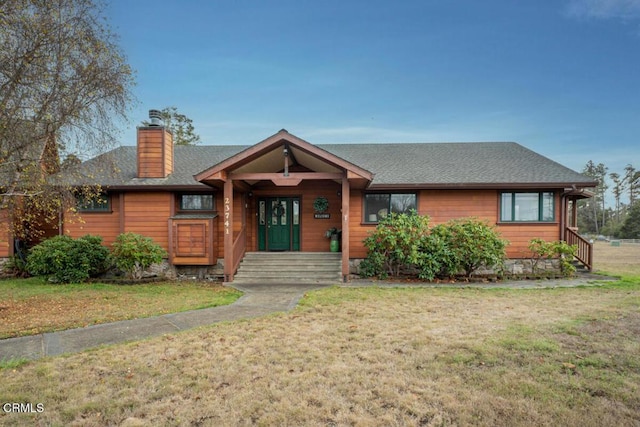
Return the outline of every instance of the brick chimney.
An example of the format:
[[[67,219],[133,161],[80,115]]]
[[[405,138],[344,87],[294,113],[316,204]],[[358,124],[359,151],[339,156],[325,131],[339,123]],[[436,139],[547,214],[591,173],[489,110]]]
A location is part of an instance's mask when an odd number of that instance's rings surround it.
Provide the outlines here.
[[[165,178],[173,172],[173,159],[174,151],[172,134],[163,124],[160,111],[156,110],[149,110],[150,125],[146,126],[137,127],[137,169],[139,178]]]

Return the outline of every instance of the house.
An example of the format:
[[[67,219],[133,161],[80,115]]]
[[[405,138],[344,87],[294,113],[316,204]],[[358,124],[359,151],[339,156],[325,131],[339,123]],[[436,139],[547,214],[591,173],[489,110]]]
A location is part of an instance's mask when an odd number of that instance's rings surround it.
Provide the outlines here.
[[[41,192],[41,184],[48,175],[59,172],[60,168],[60,162],[55,135],[51,133],[47,133],[43,127],[24,121],[18,120],[12,125],[18,128],[17,132],[22,137],[14,139],[0,150],[0,262],[15,250],[10,232],[19,233],[22,242],[34,244],[45,238],[55,236],[58,232],[58,227],[39,220],[46,209],[42,203],[38,204],[38,211],[32,206],[25,202],[30,196]],[[34,235],[30,234],[30,227],[11,226],[13,220],[24,222],[27,216],[34,222],[33,226],[40,231]],[[57,208],[52,212],[57,213]]]
[[[85,162],[80,167],[87,179],[74,185],[99,183],[104,191],[100,200],[79,206],[78,213],[67,210],[63,215],[60,232],[76,237],[86,234],[101,235],[109,245],[120,232],[132,231],[150,237],[168,251],[168,264],[175,266],[223,266],[225,279],[231,282],[245,253],[280,251],[327,252],[330,242],[323,236],[328,228],[341,228],[341,275],[347,281],[354,260],[367,257],[362,241],[385,214],[413,210],[430,215],[432,225],[455,218],[474,216],[495,224],[503,237],[508,240],[507,254],[511,259],[529,256],[528,243],[534,237],[580,243],[582,261],[590,267],[590,245],[576,234],[576,199],[591,196],[587,190],[597,184],[592,180],[514,142],[377,144],[313,144],[283,130],[251,146],[173,146],[171,133],[160,123],[138,129],[136,146],[123,146]],[[321,213],[313,209],[323,204],[328,205]],[[2,246],[0,256],[10,255]]]

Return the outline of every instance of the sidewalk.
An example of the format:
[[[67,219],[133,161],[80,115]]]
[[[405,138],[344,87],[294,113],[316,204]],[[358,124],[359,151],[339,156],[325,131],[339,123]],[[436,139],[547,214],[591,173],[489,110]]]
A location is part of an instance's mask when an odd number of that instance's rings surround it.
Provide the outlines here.
[[[317,285],[246,285],[244,286],[233,286],[245,294],[231,305],[189,311],[139,319],[128,320],[30,336],[0,340],[0,361],[23,358],[33,360],[44,357],[77,352],[104,345],[133,341],[220,322],[258,317],[273,313],[289,311],[295,307],[305,292],[324,287]],[[368,286],[389,287],[399,287],[416,286],[422,287],[487,288],[509,288],[528,289],[603,285],[594,281],[616,280],[605,276],[581,275],[573,279],[542,280],[534,281],[512,281],[492,283],[465,283],[439,284],[361,280],[354,280],[341,286],[350,287],[364,287]]]
[[[421,287],[440,288],[445,287],[454,288],[507,289],[534,289],[557,288],[566,288],[584,286],[601,286],[608,281],[614,281],[619,280],[619,278],[600,275],[589,273],[579,273],[574,277],[567,279],[563,278],[551,279],[523,280],[511,280],[487,282],[459,282],[449,283],[445,282],[439,283],[433,283],[417,281],[400,281],[386,280],[364,279],[357,279],[345,284],[340,285],[344,287],[364,287],[368,286],[387,287]]]
[[[305,292],[322,287],[315,285],[287,286],[258,286],[249,287],[237,286],[237,288],[246,293],[231,305],[189,311],[145,318],[94,325],[88,327],[0,340],[0,361],[23,358],[33,360],[47,356],[54,356],[66,353],[74,353],[98,346],[133,341],[220,322],[258,317],[273,313],[288,311],[295,307]]]

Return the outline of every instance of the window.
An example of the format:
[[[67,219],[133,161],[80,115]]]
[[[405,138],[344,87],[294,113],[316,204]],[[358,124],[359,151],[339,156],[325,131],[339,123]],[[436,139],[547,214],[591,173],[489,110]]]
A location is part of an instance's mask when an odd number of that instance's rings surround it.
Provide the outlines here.
[[[102,194],[90,197],[86,197],[80,196],[77,200],[78,210],[82,212],[110,212],[110,197],[106,194]]]
[[[551,222],[555,220],[554,192],[520,192],[522,193],[511,192],[501,194],[501,199],[500,220],[504,222]]]
[[[416,193],[400,193],[396,194],[384,193],[374,193],[372,194],[365,194],[364,218],[364,222],[375,223],[387,216],[390,213],[407,213],[412,210],[416,210]]]
[[[209,194],[185,194],[180,196],[180,210],[197,211],[203,210],[206,211],[211,211],[214,209],[213,204],[213,195]]]

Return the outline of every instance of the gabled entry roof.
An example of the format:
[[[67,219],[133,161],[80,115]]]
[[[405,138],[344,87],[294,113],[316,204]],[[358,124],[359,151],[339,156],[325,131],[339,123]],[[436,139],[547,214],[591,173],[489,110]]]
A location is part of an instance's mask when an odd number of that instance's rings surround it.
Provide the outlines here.
[[[270,137],[193,176],[197,181],[214,185],[225,180],[231,175],[235,175],[239,178],[250,183],[263,179],[271,179],[275,181],[273,174],[287,168],[301,168],[312,173],[319,179],[338,179],[346,174],[349,180],[358,186],[365,187],[373,180],[373,173],[336,155],[295,136],[283,129]],[[297,173],[286,180],[288,174],[278,181],[278,185],[288,185],[287,181],[295,184],[296,177],[300,177],[304,174]]]

